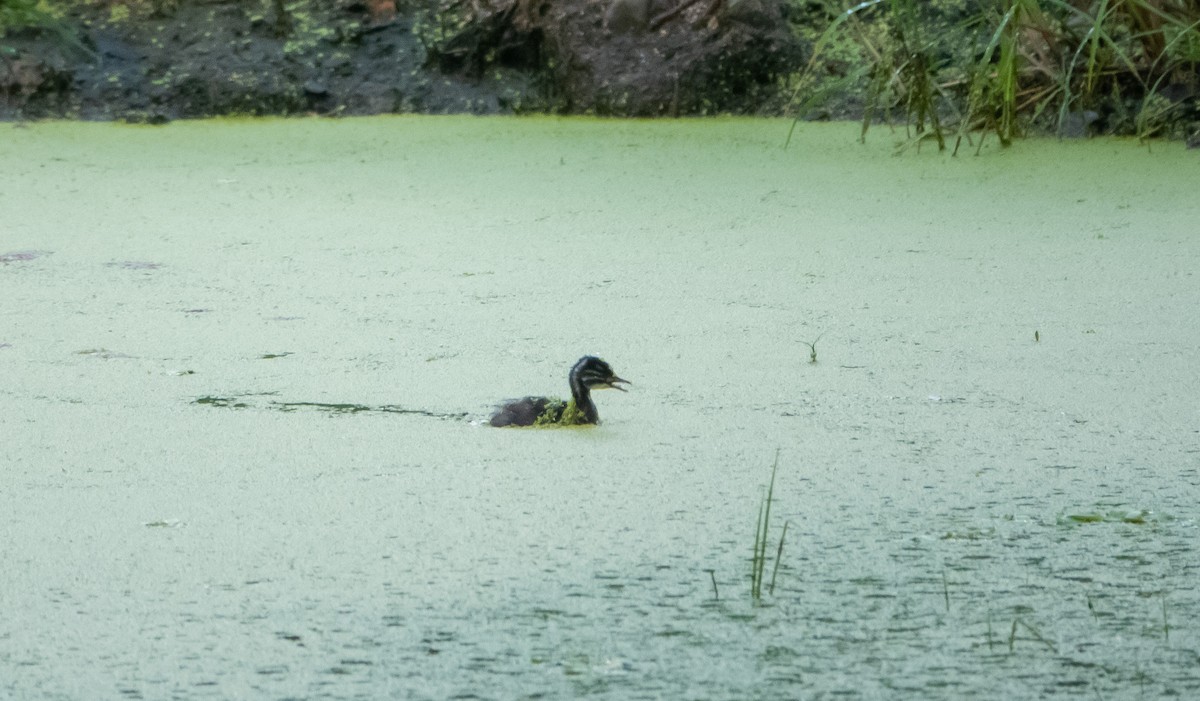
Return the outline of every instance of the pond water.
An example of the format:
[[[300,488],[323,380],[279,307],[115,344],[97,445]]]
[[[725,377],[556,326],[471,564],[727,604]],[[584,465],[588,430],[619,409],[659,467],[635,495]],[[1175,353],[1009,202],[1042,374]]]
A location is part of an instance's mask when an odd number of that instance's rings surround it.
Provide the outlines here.
[[[1028,141],[951,158],[932,149],[893,155],[893,135],[879,128],[860,146],[854,124],[802,125],[785,151],[786,121],[636,121],[381,117],[377,119],[175,123],[165,127],[48,123],[0,130],[0,437],[0,696],[17,699],[446,698],[772,699],[1185,698],[1200,696],[1200,470],[1200,197],[1200,158],[1174,143]],[[565,395],[567,368],[587,352],[603,356],[633,387],[595,395],[603,424],[581,429],[494,429],[482,424],[497,401],[530,393]],[[755,521],[778,449],[766,578],[784,522],[789,524],[773,590],[752,601],[749,576]]]

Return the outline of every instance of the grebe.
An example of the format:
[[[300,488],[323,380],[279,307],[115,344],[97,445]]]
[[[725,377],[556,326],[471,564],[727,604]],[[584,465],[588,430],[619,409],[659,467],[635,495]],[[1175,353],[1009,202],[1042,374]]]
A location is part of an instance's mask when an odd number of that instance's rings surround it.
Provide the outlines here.
[[[566,401],[544,397],[527,397],[504,404],[492,416],[489,423],[494,427],[517,426],[581,425],[599,423],[598,411],[590,395],[590,390],[610,388],[625,391],[618,383],[632,384],[615,375],[610,365],[598,357],[584,356],[571,369],[568,377],[573,400]]]

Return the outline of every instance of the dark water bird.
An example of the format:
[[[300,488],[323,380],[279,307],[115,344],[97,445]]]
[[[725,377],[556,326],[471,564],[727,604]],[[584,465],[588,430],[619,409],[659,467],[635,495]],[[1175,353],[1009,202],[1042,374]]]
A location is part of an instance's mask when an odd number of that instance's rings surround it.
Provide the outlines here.
[[[595,356],[584,356],[571,367],[568,378],[573,398],[569,401],[544,397],[527,397],[505,403],[494,413],[489,422],[491,426],[499,427],[512,426],[537,426],[599,424],[598,412],[589,392],[594,389],[610,389],[627,391],[618,384],[632,384],[617,376],[607,362]]]

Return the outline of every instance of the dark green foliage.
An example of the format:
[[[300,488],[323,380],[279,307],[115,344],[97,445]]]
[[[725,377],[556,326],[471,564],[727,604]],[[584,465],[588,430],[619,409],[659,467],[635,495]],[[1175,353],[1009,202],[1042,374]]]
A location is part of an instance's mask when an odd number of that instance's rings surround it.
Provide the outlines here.
[[[1122,134],[1179,136],[1200,126],[1200,4],[1178,0],[944,0],[928,3],[911,0],[866,0],[830,16],[804,72],[796,79],[793,106],[798,118],[807,116],[831,94],[852,90],[863,96],[863,136],[876,119],[902,110],[910,137],[906,144],[932,137],[944,149],[948,133],[956,132],[956,149],[976,131],[993,132],[1005,146],[1029,127],[1066,136],[1083,136],[1094,130]]]
[[[43,0],[0,0],[0,40],[10,35],[23,31],[42,32],[53,37],[63,48],[89,56],[93,56],[92,51],[82,43],[74,28],[61,19],[60,14],[53,5]],[[4,58],[6,46],[0,41],[0,58]]]
[[[56,18],[36,0],[0,0],[0,37],[10,32],[31,28],[41,28],[49,26],[57,22]]]

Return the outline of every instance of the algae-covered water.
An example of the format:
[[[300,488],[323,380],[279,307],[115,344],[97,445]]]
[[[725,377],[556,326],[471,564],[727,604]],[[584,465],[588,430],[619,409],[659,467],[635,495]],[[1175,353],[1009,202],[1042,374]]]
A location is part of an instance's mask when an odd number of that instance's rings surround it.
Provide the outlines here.
[[[953,158],[930,149],[895,156],[885,130],[859,146],[854,125],[803,125],[786,151],[784,121],[622,122],[538,119],[384,118],[380,119],[178,123],[159,128],[50,123],[0,129],[0,564],[0,697],[16,699],[444,698],[773,699],[1149,699],[1200,695],[1200,470],[1200,197],[1200,159],[1172,143],[1030,141]],[[565,394],[567,368],[584,353],[600,354],[633,388],[595,395],[604,424],[589,429],[494,429],[482,424],[494,402],[530,393]],[[767,578],[784,521],[789,525],[773,594],[750,600],[750,564],[755,522],[778,448]]]

